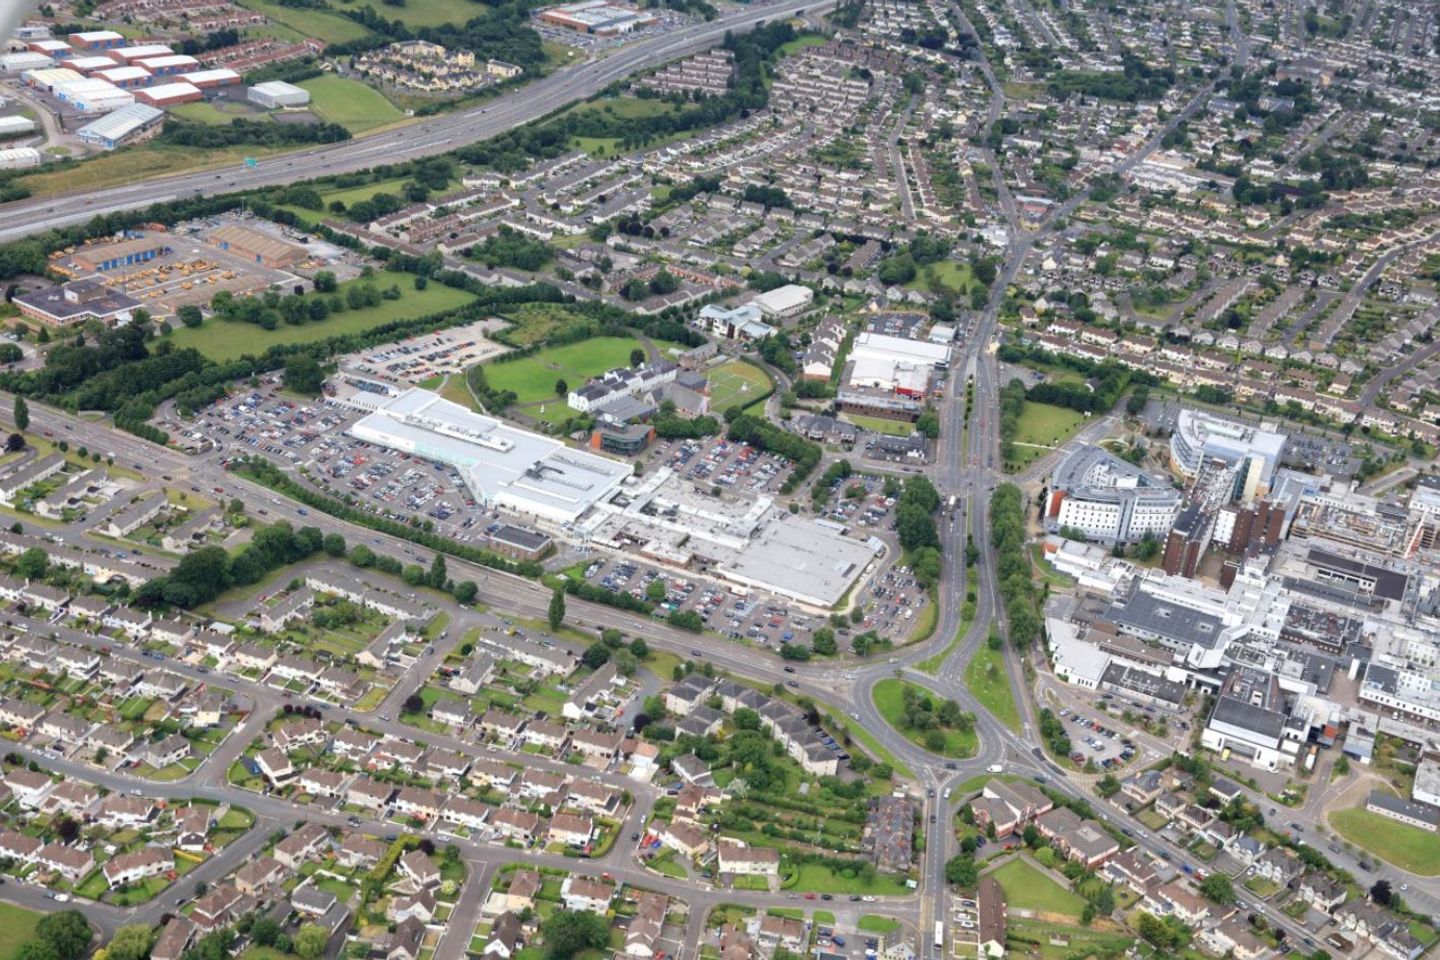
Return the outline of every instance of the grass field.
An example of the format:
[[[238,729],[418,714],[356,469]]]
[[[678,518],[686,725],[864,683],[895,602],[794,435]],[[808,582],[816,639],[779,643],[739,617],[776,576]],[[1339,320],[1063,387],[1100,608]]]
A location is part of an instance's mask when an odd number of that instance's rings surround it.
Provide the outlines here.
[[[860,428],[873,433],[902,437],[910,437],[914,432],[914,425],[908,422],[848,413],[842,417]]]
[[[1401,869],[1424,876],[1440,875],[1440,835],[1403,824],[1361,808],[1334,811],[1329,817],[1330,824],[1341,836]]]
[[[390,20],[399,19],[411,28],[419,27],[436,26],[446,23],[463,25],[466,21],[485,14],[488,9],[484,4],[470,0],[421,0],[407,3],[400,7],[384,5],[377,0],[361,0],[354,6],[368,6],[379,15]]]
[[[359,24],[342,16],[322,10],[285,6],[270,0],[243,0],[241,5],[263,13],[272,20],[285,25],[305,36],[315,38],[330,43],[342,43],[364,38],[370,33]],[[394,18],[392,14],[386,18]]]
[[[1046,448],[1052,448],[1065,441],[1079,429],[1086,419],[1081,412],[1051,405],[1026,401],[1017,425],[1013,458],[1008,462],[1011,469],[1019,469],[1046,453]]]
[[[805,863],[795,868],[795,872],[783,885],[784,889],[802,892],[851,894],[871,894],[885,896],[903,896],[910,892],[905,886],[903,878],[887,874],[874,874],[868,881],[861,875],[852,871],[836,871],[818,863]]]
[[[21,945],[33,937],[35,926],[43,915],[9,903],[0,902],[0,960],[11,960]]]
[[[664,100],[620,96],[578,105],[559,115],[556,119],[568,115],[583,115],[589,113],[599,113],[620,119],[632,119],[655,116],[675,112],[676,106]],[[571,147],[593,154],[612,155],[618,147],[620,140],[614,137],[584,137],[576,136],[571,138]],[[654,140],[648,145],[657,147],[689,135],[692,131],[680,130]]]
[[[572,389],[584,384],[588,378],[617,367],[628,365],[631,351],[640,345],[638,341],[628,338],[602,336],[546,349],[518,361],[485,365],[485,375],[492,389],[515,391],[518,403],[531,403],[556,398],[555,386],[557,379],[564,379]]]
[[[1015,858],[994,871],[993,875],[1005,891],[1007,904],[1010,908],[1032,910],[1048,914],[1068,916],[1078,920],[1084,905],[1084,900],[1078,895],[1064,888],[1031,864],[1019,858]]]
[[[973,271],[969,264],[946,260],[924,266],[920,270],[916,277],[905,285],[909,288],[929,291],[938,293],[946,289],[963,293],[967,293],[974,282]]]
[[[271,345],[315,342],[336,335],[360,332],[397,319],[416,317],[456,308],[472,301],[472,295],[434,282],[422,291],[414,291],[412,275],[385,271],[368,281],[361,279],[341,284],[341,296],[348,284],[370,282],[383,289],[398,283],[403,295],[397,300],[383,300],[375,307],[347,311],[321,322],[296,326],[282,324],[273,331],[266,331],[256,325],[207,319],[200,328],[179,327],[170,335],[176,348],[194,347],[213,360],[225,361],[247,354],[260,355]]]
[[[718,415],[733,405],[747,405],[772,388],[773,384],[769,377],[763,370],[744,360],[733,360],[711,369],[708,373],[711,398],[710,409]]]
[[[1021,720],[1008,676],[1004,668],[1003,650],[992,650],[988,644],[983,644],[967,666],[965,677],[967,686],[985,708],[1014,732],[1021,732]]]
[[[312,94],[311,109],[325,120],[339,124],[356,133],[404,119],[404,114],[379,92],[363,82],[331,74],[303,81],[299,85]]]
[[[70,163],[56,169],[25,176],[17,180],[36,197],[136,183],[159,176],[197,169],[206,169],[238,163],[247,157],[263,158],[283,152],[272,148],[244,146],[197,151],[193,148],[151,142],[103,154],[80,162]],[[223,184],[217,180],[217,189]]]
[[[921,747],[928,750],[924,743],[925,737],[923,732],[907,727],[904,722],[904,707],[903,692],[906,687],[911,687],[934,699],[935,695],[920,685],[892,678],[888,678],[878,682],[873,689],[874,702],[882,717],[893,728]],[[948,758],[963,759],[974,755],[978,748],[978,737],[973,731],[967,732],[951,729],[940,729],[946,741],[939,754]]]
[[[179,105],[169,109],[171,113],[186,120],[212,125],[228,124],[235,117],[253,117],[257,112],[246,105],[232,101],[221,101],[213,102],[198,101]]]

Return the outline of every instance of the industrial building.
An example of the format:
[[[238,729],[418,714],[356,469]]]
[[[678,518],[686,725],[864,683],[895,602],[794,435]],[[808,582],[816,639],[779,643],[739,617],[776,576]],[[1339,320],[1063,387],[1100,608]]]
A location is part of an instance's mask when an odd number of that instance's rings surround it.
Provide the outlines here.
[[[307,254],[305,248],[265,232],[236,224],[229,224],[213,230],[206,240],[219,249],[229,251],[262,266],[283,269],[288,268],[304,260]]]
[[[751,304],[759,308],[763,316],[770,321],[795,317],[809,309],[813,303],[814,293],[810,288],[793,284],[788,284],[760,294],[752,299]]]
[[[29,147],[21,147],[17,148],[0,149],[0,170],[8,170],[21,169],[40,165],[42,161],[42,155],[37,149]]]
[[[142,142],[158,134],[162,128],[165,115],[163,111],[148,105],[138,103],[123,107],[78,129],[76,135],[82,142],[108,150],[132,143]]]
[[[1098,445],[1084,445],[1063,460],[1051,478],[1044,519],[1045,532],[1054,533],[1066,528],[1081,531],[1087,539],[1110,543],[1130,543],[1139,541],[1147,534],[1162,540],[1171,528],[1181,504],[1181,494],[1166,479],[1153,477],[1133,465],[1110,454]]]
[[[109,49],[108,55],[117,63],[127,65],[146,59],[170,55],[174,52],[172,48],[164,44],[143,44],[145,45],[126,46]]]
[[[135,99],[158,108],[203,100],[203,93],[200,88],[185,82],[172,82],[135,90]]]
[[[572,30],[576,32],[601,36],[611,36],[628,33],[638,28],[655,24],[658,20],[654,14],[602,0],[583,0],[579,2],[567,4],[540,11],[537,18],[542,22]]]
[[[70,257],[70,265],[78,272],[103,272],[144,263],[171,252],[171,246],[168,237],[162,235],[154,237],[135,237],[119,241],[95,243],[79,247]]]
[[[69,45],[73,48],[79,50],[106,50],[121,47],[126,43],[123,35],[115,31],[107,30],[87,31],[72,33],[68,36]]]
[[[205,69],[179,74],[178,79],[202,89],[207,90],[238,84],[241,80],[241,75],[234,70],[223,68]]]
[[[201,62],[190,55],[176,54],[158,56],[137,60],[134,65],[147,70],[157,76],[170,76],[193,71],[201,68]]]
[[[949,345],[865,331],[857,335],[850,354],[846,383],[853,388],[888,392],[912,399],[923,399],[928,393],[931,380],[936,371],[947,368],[951,349]]]
[[[153,75],[147,70],[139,66],[117,66],[112,63],[110,67],[93,71],[90,76],[107,82],[123,89],[132,89],[149,85],[153,80]]]
[[[80,113],[104,113],[132,103],[136,100],[132,93],[98,77],[80,78],[52,84],[50,91],[58,99]]]
[[[107,286],[98,279],[87,279],[72,282],[63,286],[53,287],[16,296],[13,301],[23,316],[52,326],[62,326],[96,319],[108,325],[129,318],[131,312],[142,305],[139,301]]]
[[[252,86],[247,93],[247,98],[254,103],[268,109],[275,109],[304,106],[310,102],[310,93],[302,88],[282,81],[269,81]]]
[[[1232,498],[1248,501],[1269,491],[1275,471],[1281,460],[1286,440],[1284,435],[1217,417],[1207,412],[1186,408],[1179,412],[1170,442],[1172,467],[1186,479],[1194,479],[1207,464],[1220,463],[1234,474]]]
[[[571,524],[602,499],[615,492],[632,472],[631,464],[567,447],[563,443],[470,411],[428,390],[412,389],[393,397],[362,392],[354,398],[356,405],[373,405],[373,412],[356,423],[349,432],[358,439],[444,463],[458,470],[477,502],[557,525]]]
[[[32,134],[35,130],[35,122],[27,117],[16,115],[0,117],[0,138],[8,138]]]

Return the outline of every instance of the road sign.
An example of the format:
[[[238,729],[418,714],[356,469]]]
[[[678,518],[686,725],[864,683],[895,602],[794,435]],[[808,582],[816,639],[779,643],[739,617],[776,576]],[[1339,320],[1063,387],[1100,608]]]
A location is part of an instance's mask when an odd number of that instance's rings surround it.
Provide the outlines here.
[[[258,166],[258,159],[251,157],[245,157],[244,160],[244,164],[248,167],[253,168]]]

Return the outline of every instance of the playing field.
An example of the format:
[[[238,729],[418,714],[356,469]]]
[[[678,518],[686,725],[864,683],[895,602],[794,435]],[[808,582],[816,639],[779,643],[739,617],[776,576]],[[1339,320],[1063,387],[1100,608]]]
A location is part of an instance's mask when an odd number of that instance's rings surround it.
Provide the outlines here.
[[[299,85],[312,94],[311,109],[324,120],[342,125],[353,134],[405,118],[404,114],[374,88],[360,81],[331,74],[303,81]]]
[[[765,372],[752,364],[743,360],[733,360],[710,370],[708,374],[710,393],[710,409],[718,415],[733,405],[745,406],[772,388],[772,382]]]
[[[1401,869],[1424,876],[1440,875],[1440,835],[1400,823],[1360,807],[1332,812],[1328,821],[1341,836]]]
[[[468,0],[412,0],[399,6],[384,5],[378,0],[366,0],[358,6],[368,6],[378,14],[388,20],[399,19],[409,27],[424,27],[452,23],[459,26],[471,19],[486,15],[489,9],[485,4]]]
[[[609,370],[629,364],[631,351],[639,346],[639,341],[629,338],[602,336],[546,349],[518,361],[487,364],[484,369],[488,383],[493,390],[509,390],[516,394],[518,403],[531,403],[556,398],[557,380],[564,380],[571,390],[584,384],[589,378]]]
[[[272,345],[316,342],[337,335],[361,332],[395,320],[418,317],[460,307],[474,299],[471,294],[433,282],[422,291],[414,290],[412,275],[386,271],[369,280],[359,279],[340,284],[339,294],[343,297],[348,286],[359,283],[372,283],[381,290],[398,283],[401,293],[399,300],[383,300],[374,307],[345,311],[321,322],[298,325],[280,324],[275,330],[267,331],[254,324],[207,319],[200,328],[177,327],[171,335],[175,348],[194,347],[213,360],[226,361],[247,354],[260,355]]]
[[[1007,905],[1013,909],[1031,910],[1053,915],[1062,915],[1078,919],[1083,909],[1084,901],[1080,896],[1062,887],[1043,872],[1020,858],[1015,858],[994,871],[992,875],[1001,884],[1006,896]]]
[[[1011,469],[1020,469],[1068,439],[1084,424],[1085,418],[1082,413],[1066,408],[1036,402],[1026,401],[1017,425],[1012,457],[1007,465]]]

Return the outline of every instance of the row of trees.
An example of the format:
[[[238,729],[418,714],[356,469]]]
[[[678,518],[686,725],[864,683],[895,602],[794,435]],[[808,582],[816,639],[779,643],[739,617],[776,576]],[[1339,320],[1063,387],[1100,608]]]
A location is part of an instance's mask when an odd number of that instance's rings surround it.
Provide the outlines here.
[[[990,500],[990,541],[997,554],[997,583],[1005,612],[1011,641],[1017,648],[1024,649],[1036,638],[1041,628],[1040,599],[1031,576],[1030,559],[1025,549],[1025,514],[1023,497],[1018,486],[1007,483],[996,487]]]

